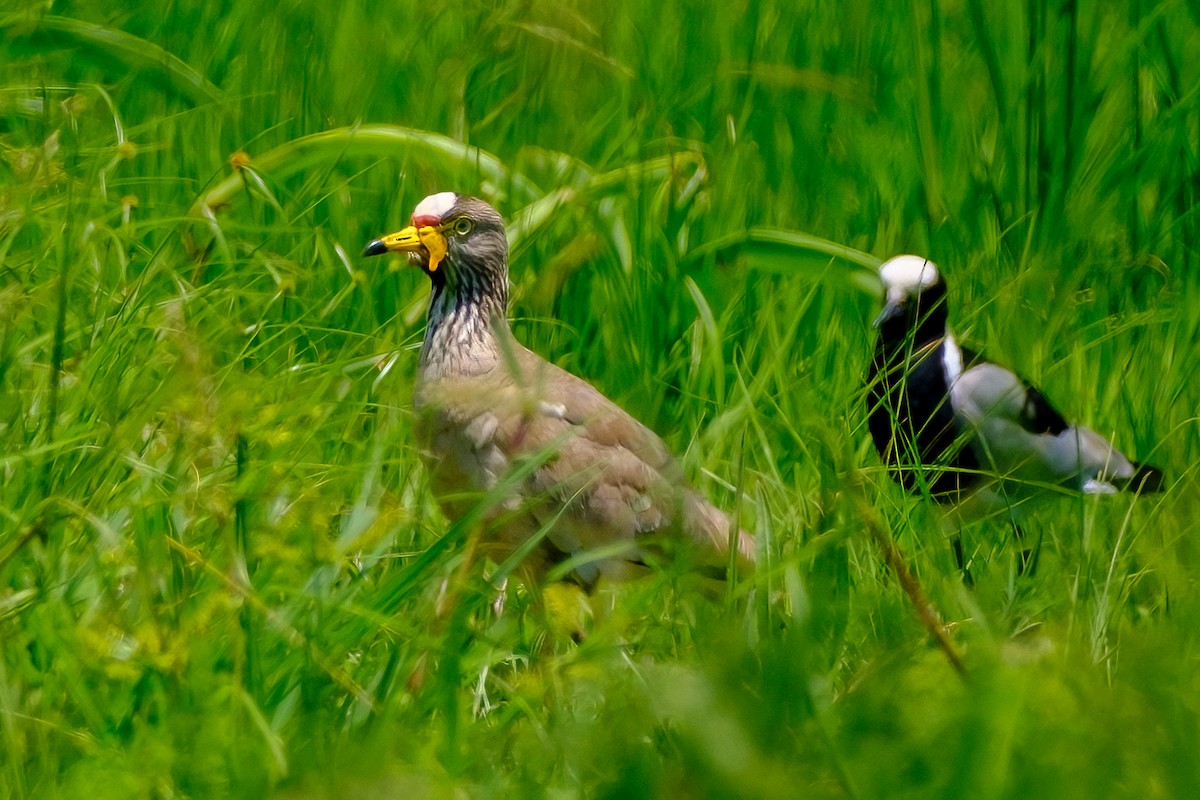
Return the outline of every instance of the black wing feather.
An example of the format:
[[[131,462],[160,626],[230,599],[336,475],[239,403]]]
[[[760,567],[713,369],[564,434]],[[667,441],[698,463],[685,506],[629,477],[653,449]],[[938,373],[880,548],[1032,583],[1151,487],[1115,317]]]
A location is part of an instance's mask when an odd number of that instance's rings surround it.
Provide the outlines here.
[[[1024,387],[1026,394],[1025,401],[1019,421],[1022,427],[1029,433],[1057,435],[1068,429],[1070,425],[1060,413],[1054,408],[1040,391],[1021,375],[1017,374],[1018,378]],[[988,361],[976,351],[960,346],[965,368]]]
[[[1026,397],[1021,416],[1020,423],[1025,430],[1035,434],[1057,435],[1068,429],[1069,425],[1059,412],[1051,406],[1049,402],[1038,389],[1022,379],[1026,392]]]

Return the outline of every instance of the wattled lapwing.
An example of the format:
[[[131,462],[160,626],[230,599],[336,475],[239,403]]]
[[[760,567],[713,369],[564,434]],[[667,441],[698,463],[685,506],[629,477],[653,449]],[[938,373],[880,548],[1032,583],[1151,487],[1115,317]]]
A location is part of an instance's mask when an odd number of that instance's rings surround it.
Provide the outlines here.
[[[508,248],[503,218],[490,205],[476,198],[445,192],[428,196],[417,205],[408,228],[368,243],[363,255],[406,252],[410,263],[424,271],[433,284],[415,389],[418,431],[435,495],[450,518],[461,518],[517,469],[527,472],[487,515],[483,543],[497,562],[541,536],[524,563],[525,572],[536,577],[560,560],[598,550],[596,559],[576,558],[575,576],[588,585],[601,576],[627,578],[640,565],[668,554],[704,570],[725,568],[732,559],[748,570],[756,558],[753,538],[732,528],[730,519],[689,486],[661,439],[587,383],[527,349],[515,340],[508,324]]]
[[[1134,463],[1094,430],[1068,423],[1037,389],[1007,369],[984,360],[959,345],[948,327],[947,287],[935,264],[918,256],[902,255],[885,262],[879,269],[886,292],[886,306],[877,319],[878,338],[868,376],[869,427],[876,448],[894,476],[907,490],[930,495],[950,512],[943,517],[952,532],[952,542],[960,568],[966,570],[958,530],[965,523],[1002,510],[1008,513],[1019,538],[1020,504],[1039,494],[1063,488],[1088,493],[1109,493],[1124,489],[1153,492],[1162,486],[1161,471]],[[1027,550],[1022,553],[1021,569],[1034,569]]]

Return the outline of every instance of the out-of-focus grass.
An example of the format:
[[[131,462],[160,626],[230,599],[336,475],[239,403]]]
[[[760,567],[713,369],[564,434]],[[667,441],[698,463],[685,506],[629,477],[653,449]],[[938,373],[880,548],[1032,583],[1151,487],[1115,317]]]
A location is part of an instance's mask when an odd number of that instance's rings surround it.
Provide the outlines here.
[[[1200,344],[1198,16],[1190,3],[989,6],[976,1],[889,8],[762,2],[715,4],[222,4],[182,1],[170,5],[99,3],[20,4],[0,15],[0,753],[0,796],[817,796],[1192,796],[1200,782],[1196,461]],[[547,604],[515,591],[498,618],[488,583],[461,570],[464,526],[449,526],[430,504],[410,434],[410,386],[426,293],[421,276],[356,257],[363,241],[402,222],[420,196],[449,188],[492,198],[521,234],[513,265],[515,329],[529,345],[594,382],[668,439],[695,480],[763,539],[768,556],[753,593],[715,601],[669,573],[620,589],[576,646]],[[1035,518],[1047,544],[1037,577],[1017,579],[1002,525],[973,531],[978,587],[962,588],[927,504],[901,496],[868,448],[859,386],[875,303],[856,265],[903,251],[927,253],[944,267],[962,334],[1038,382],[1062,409],[1168,471],[1169,489],[1160,496],[1062,499]],[[961,683],[929,642],[865,533],[851,479],[858,471],[964,651],[971,677]],[[458,602],[435,615],[447,579]]]

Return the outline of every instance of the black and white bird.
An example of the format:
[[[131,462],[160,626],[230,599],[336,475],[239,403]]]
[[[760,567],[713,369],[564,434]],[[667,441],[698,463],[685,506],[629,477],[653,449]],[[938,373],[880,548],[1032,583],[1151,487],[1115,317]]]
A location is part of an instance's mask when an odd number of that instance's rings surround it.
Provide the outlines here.
[[[969,579],[958,533],[965,524],[997,512],[1007,512],[1019,539],[1022,535],[1020,524],[1021,505],[1030,498],[1058,489],[1100,494],[1121,490],[1156,491],[1162,487],[1161,471],[1134,463],[1095,430],[1068,423],[1037,389],[1006,368],[988,362],[958,345],[948,326],[947,289],[935,264],[919,256],[902,254],[880,265],[880,276],[886,289],[885,308],[876,320],[878,338],[868,376],[868,422],[875,446],[895,478],[909,491],[929,495],[947,510],[942,523],[949,528],[956,558]],[[1036,565],[1036,552],[1023,551],[1019,568],[1031,571]]]

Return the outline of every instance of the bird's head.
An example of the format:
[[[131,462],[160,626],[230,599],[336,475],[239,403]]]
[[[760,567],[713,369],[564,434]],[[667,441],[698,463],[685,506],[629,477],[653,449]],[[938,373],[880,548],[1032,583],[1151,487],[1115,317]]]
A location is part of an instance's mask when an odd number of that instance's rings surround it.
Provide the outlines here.
[[[880,328],[903,322],[906,328],[916,327],[930,322],[944,326],[946,289],[936,265],[923,257],[912,255],[901,255],[884,262],[880,268],[880,275],[885,288],[885,307],[875,321],[875,326]]]
[[[425,197],[414,209],[409,227],[369,242],[363,252],[364,256],[381,255],[388,252],[407,253],[410,264],[421,267],[435,282],[457,286],[464,278],[504,285],[507,279],[507,244],[503,219],[495,209],[482,200],[449,192],[442,192]]]

